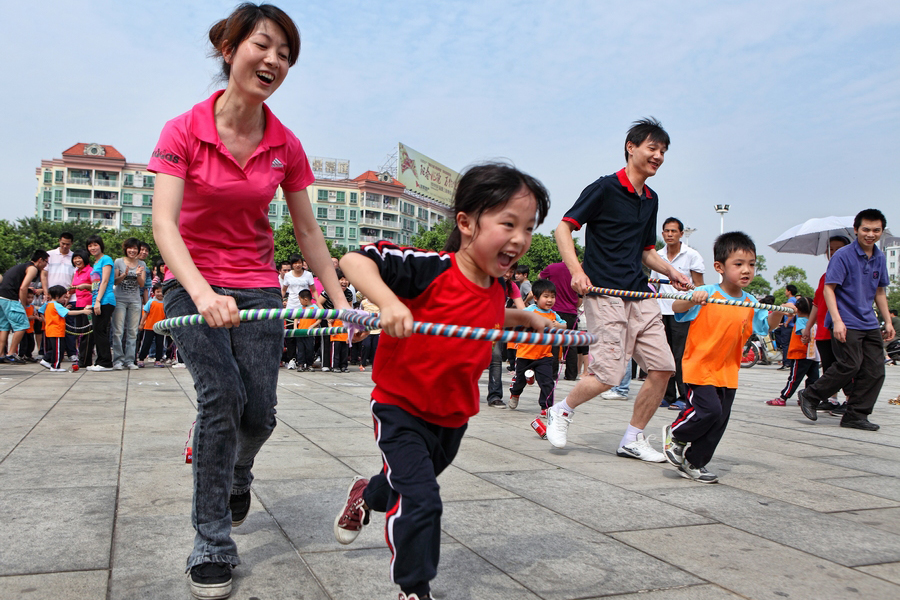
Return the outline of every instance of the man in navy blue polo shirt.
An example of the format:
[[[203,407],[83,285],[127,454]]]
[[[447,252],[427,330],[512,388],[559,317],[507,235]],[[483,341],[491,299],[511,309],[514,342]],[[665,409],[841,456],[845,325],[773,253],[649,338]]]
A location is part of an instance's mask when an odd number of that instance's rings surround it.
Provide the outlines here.
[[[824,325],[832,330],[832,344],[836,360],[820,379],[798,394],[803,414],[814,422],[817,418],[816,408],[852,380],[853,385],[840,426],[875,431],[880,427],[868,420],[884,381],[883,340],[892,338],[895,333],[890,318],[885,290],[889,283],[885,256],[876,246],[886,226],[885,216],[878,209],[866,209],[857,214],[854,221],[854,228],[857,238],[853,243],[836,251],[827,268],[823,293],[828,311]],[[885,330],[883,335],[873,309],[873,301],[885,321]]]
[[[582,295],[592,286],[643,292],[650,291],[641,264],[667,276],[680,291],[686,289],[689,279],[655,252],[658,197],[644,182],[661,168],[670,138],[657,120],[651,118],[635,122],[626,136],[625,149],[626,166],[617,173],[602,177],[587,187],[556,229],[555,236],[562,257],[572,276],[572,287]],[[568,426],[575,408],[621,382],[632,355],[648,375],[636,399],[630,422],[616,455],[654,462],[665,462],[665,456],[653,448],[642,432],[659,405],[676,366],[666,338],[659,306],[655,299],[637,300],[592,295],[584,297],[584,305],[588,331],[596,335],[600,342],[590,346],[589,377],[579,380],[566,399],[548,410],[547,438],[554,447],[565,447]],[[572,232],[588,225],[583,266],[576,255]]]

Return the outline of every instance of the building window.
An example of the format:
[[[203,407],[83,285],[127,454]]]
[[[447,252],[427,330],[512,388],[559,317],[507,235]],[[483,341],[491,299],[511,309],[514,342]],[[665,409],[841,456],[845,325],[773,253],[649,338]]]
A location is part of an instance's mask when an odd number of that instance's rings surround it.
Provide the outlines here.
[[[358,194],[355,192],[350,192],[350,203],[353,204],[357,204],[358,200]]]
[[[271,220],[269,221],[270,227],[270,229],[274,231],[277,227],[276,226],[276,222]]]
[[[134,178],[133,174],[125,174],[124,177],[124,185],[127,186],[133,186],[134,184]]]
[[[63,198],[62,199],[63,190],[61,189],[57,189],[55,190],[54,191],[54,201],[57,202],[61,202]]]
[[[335,233],[334,237],[343,238],[344,236],[344,227],[340,226],[335,226]]]
[[[357,232],[356,228],[352,227],[349,228],[349,233],[348,237],[351,239],[356,239],[357,237]]]
[[[51,212],[50,210],[46,210],[44,211],[43,212],[43,219],[47,221],[51,220]]]
[[[44,172],[44,184],[51,184],[52,180],[52,175],[51,171],[48,170]]]
[[[60,184],[64,183],[64,171],[55,171],[55,183]]]
[[[283,217],[285,216],[289,216],[290,212],[289,213],[289,208],[287,204],[283,204],[285,205],[282,205],[282,209],[281,213]]]
[[[335,211],[335,220],[344,220],[345,218],[345,209],[341,208],[337,208]]]
[[[143,196],[143,201],[142,206],[148,207],[152,206],[153,195],[145,194]]]
[[[346,193],[343,191],[337,191],[336,194],[336,200],[339,202],[345,202],[346,198]]]
[[[349,209],[349,221],[354,222],[358,221],[357,220],[357,210],[353,209]]]
[[[271,216],[277,216],[277,208],[274,204],[270,204],[269,207],[268,214]]]
[[[317,207],[317,219],[327,219],[328,217],[328,208],[326,207]]]
[[[124,193],[123,194],[122,201],[122,205],[124,206],[128,206],[132,205],[132,193],[126,192]]]
[[[143,180],[143,187],[152,188],[156,187],[155,186],[155,176],[149,175],[144,175]]]
[[[51,191],[48,190],[43,192],[43,201],[48,202],[52,201],[52,195]]]
[[[58,221],[62,220],[62,209],[54,209],[53,214],[53,220]]]
[[[132,213],[128,212],[123,212],[122,215],[122,220],[123,224],[131,224],[132,220]]]
[[[317,197],[318,201],[323,202],[327,202],[328,198],[328,191],[323,189],[319,189]]]

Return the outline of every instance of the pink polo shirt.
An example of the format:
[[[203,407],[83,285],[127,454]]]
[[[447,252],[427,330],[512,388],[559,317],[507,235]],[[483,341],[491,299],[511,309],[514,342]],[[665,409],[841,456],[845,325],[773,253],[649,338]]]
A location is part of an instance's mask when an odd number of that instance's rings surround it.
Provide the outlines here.
[[[302,191],[315,180],[301,142],[273,114],[264,103],[266,127],[262,140],[243,170],[219,138],[213,113],[215,101],[225,90],[220,90],[182,115],[166,123],[148,166],[151,172],[168,174],[185,180],[184,193],[179,223],[180,232],[196,266],[209,284],[223,287],[244,288],[279,286],[277,275],[272,269],[274,254],[273,234],[269,223],[268,208],[280,184],[285,192]]]

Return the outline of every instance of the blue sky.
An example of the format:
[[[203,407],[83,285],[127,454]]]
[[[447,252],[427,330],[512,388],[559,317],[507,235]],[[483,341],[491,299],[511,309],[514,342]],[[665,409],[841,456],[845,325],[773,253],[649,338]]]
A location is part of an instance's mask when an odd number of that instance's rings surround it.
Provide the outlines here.
[[[689,240],[711,264],[711,244],[720,227],[713,204],[730,203],[725,229],[745,229],[768,260],[770,281],[777,268],[790,263],[806,268],[812,282],[824,268],[824,259],[778,254],[765,246],[787,228],[813,216],[853,214],[870,206],[882,208],[895,232],[900,233],[896,140],[900,138],[900,3],[886,1],[620,2],[459,1],[417,2],[343,1],[319,2],[277,1],[298,23],[303,43],[299,61],[269,104],[282,121],[298,135],[309,154],[350,159],[352,175],[379,167],[400,141],[457,170],[479,160],[504,158],[542,180],[551,192],[552,210],[541,232],[549,233],[588,183],[623,166],[623,139],[631,121],[650,114],[662,120],[673,141],[659,174],[648,183],[661,195],[660,220],[672,214],[697,230]],[[216,62],[207,58],[207,28],[234,8],[232,1],[70,2],[52,1],[6,6],[3,35],[10,51],[0,70],[6,83],[0,102],[5,141],[0,162],[0,218],[13,219],[34,214],[35,168],[76,142],[112,144],[131,161],[146,163],[163,123],[215,91]]]

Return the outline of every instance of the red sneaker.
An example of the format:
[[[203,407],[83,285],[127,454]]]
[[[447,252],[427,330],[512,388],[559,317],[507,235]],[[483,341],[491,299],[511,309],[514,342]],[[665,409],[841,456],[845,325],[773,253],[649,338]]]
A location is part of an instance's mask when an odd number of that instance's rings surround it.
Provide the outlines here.
[[[786,404],[785,400],[779,397],[772,400],[766,401],[766,404],[772,406],[785,406]]]
[[[368,480],[361,477],[355,477],[348,490],[348,496],[345,506],[335,519],[333,529],[336,540],[343,545],[352,543],[358,536],[362,528],[369,523],[369,511],[364,506],[363,492],[368,484]]]

